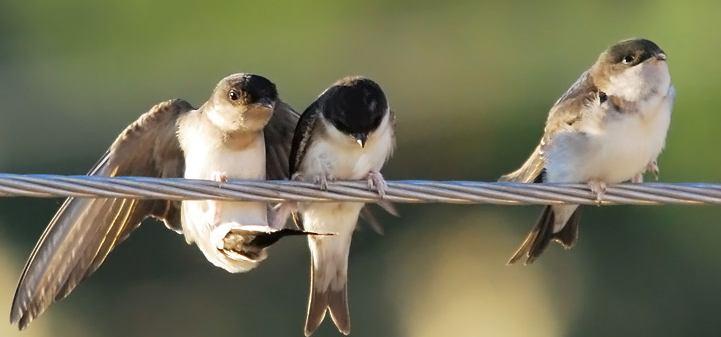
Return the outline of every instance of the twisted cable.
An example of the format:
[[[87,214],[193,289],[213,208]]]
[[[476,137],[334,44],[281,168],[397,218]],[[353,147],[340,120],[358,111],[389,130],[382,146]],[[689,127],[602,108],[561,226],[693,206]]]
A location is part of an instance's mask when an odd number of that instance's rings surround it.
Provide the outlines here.
[[[360,202],[376,202],[381,200],[377,192],[368,188],[367,181],[341,181],[329,182],[326,190],[322,190],[319,185],[307,182],[285,181],[232,180],[225,182],[176,178],[124,177],[0,174],[0,197],[25,197],[46,198],[65,197],[194,200],[222,200],[276,202],[289,201],[312,202],[349,201]],[[598,205],[624,204],[639,205],[676,204],[721,204],[721,184],[701,183],[654,183],[609,185],[602,202],[598,202],[594,193],[584,184],[531,184],[499,182],[404,180],[388,181],[384,200],[396,203],[438,203],[515,205],[572,203]]]

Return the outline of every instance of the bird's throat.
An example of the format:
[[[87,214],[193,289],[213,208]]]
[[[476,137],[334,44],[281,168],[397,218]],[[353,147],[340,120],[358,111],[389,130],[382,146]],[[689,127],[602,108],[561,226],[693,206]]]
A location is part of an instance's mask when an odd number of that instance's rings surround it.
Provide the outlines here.
[[[241,150],[245,149],[256,141],[258,136],[262,136],[262,131],[236,131],[232,132],[228,132],[224,133],[223,138],[223,145],[231,150]]]

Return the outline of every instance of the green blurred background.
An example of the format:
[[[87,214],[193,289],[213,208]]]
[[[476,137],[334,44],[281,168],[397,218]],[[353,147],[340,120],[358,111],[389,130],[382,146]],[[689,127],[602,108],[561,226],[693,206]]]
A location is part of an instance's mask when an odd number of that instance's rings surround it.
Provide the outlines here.
[[[158,101],[179,96],[200,105],[220,78],[236,71],[266,75],[276,83],[283,98],[301,111],[332,81],[347,74],[366,74],[382,84],[398,117],[398,151],[384,171],[387,178],[492,180],[521,164],[538,140],[549,107],[606,46],[626,37],[641,36],[654,40],[667,52],[678,96],[666,150],[660,159],[663,181],[720,181],[721,161],[717,147],[721,140],[721,61],[721,1],[664,1],[554,2],[322,1],[208,2],[90,1],[0,1],[0,172],[83,174],[125,126]],[[350,260],[350,298],[354,336],[720,336],[721,273],[719,208],[691,206],[585,208],[580,243],[571,253],[554,246],[536,264],[528,267],[503,265],[535,219],[541,207],[401,205],[402,218],[383,217],[387,233],[381,237],[364,227],[355,237]],[[195,247],[151,221],[114,252],[95,275],[20,333],[7,323],[0,323],[1,336],[301,336],[307,299],[308,255],[303,239],[286,239],[270,250],[270,258],[254,272],[233,275],[210,266]],[[13,198],[0,201],[0,319],[8,315],[15,284],[27,255],[61,200]],[[338,336],[328,319],[316,336]]]

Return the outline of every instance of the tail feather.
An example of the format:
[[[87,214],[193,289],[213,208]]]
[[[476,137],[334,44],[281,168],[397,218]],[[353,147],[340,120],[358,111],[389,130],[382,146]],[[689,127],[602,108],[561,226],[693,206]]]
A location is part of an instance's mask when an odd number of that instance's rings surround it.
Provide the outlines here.
[[[308,306],[304,332],[305,336],[311,336],[323,321],[328,307],[328,297],[327,292],[320,291],[313,289],[313,285],[311,284],[310,296]]]
[[[350,317],[347,296],[347,284],[344,284],[343,288],[337,291],[331,290],[327,293],[327,299],[328,309],[333,322],[341,333],[345,335],[350,335]]]
[[[580,218],[580,206],[571,216],[565,225],[562,230],[554,234],[553,239],[564,247],[564,249],[570,249],[574,246],[578,239],[579,226]]]
[[[531,264],[540,256],[551,241],[558,241],[564,248],[569,249],[574,245],[578,238],[578,228],[580,217],[579,208],[576,209],[559,232],[554,233],[555,214],[552,206],[546,206],[538,220],[523,242],[506,264],[513,264],[524,258],[524,264]]]
[[[349,307],[347,297],[347,281],[342,279],[342,289],[335,290],[331,284],[325,289],[315,286],[319,279],[317,274],[319,271],[311,260],[311,274],[310,295],[308,304],[307,315],[304,332],[306,337],[313,334],[324,320],[326,312],[329,312],[332,320],[340,332],[347,336],[350,332],[350,320]],[[346,277],[338,274],[335,277]]]

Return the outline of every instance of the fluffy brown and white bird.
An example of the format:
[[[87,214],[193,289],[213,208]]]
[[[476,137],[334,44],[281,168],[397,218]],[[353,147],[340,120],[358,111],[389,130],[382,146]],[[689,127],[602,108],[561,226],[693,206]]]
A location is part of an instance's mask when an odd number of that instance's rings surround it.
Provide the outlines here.
[[[65,297],[104,262],[109,253],[148,217],[162,220],[168,228],[184,235],[188,243],[195,243],[211,263],[230,272],[243,272],[253,268],[266,257],[265,248],[284,235],[298,233],[269,227],[268,206],[260,202],[139,200],[110,198],[68,198],[50,222],[33,251],[22,274],[11,309],[11,321],[22,329],[54,302]],[[275,85],[263,76],[242,73],[228,76],[219,82],[208,101],[197,110],[186,101],[177,99],[157,104],[123,131],[88,175],[118,176],[181,177],[199,179],[215,179],[222,184],[227,178],[246,179],[284,179],[288,177],[288,159],[293,132],[299,115],[279,99]]]
[[[664,147],[675,95],[670,76],[666,55],[662,49],[653,42],[645,39],[629,39],[613,45],[601,54],[589,70],[585,71],[566,93],[559,98],[550,110],[541,142],[520,169],[501,178],[502,181],[520,182],[587,183],[600,202],[603,198],[606,184],[618,183],[630,180],[640,182],[644,173],[648,170],[658,173],[657,158]],[[520,260],[530,264],[540,255],[551,241],[555,240],[569,249],[577,242],[579,221],[579,205],[554,205],[545,207],[538,221],[522,244],[508,262],[514,263]]]

